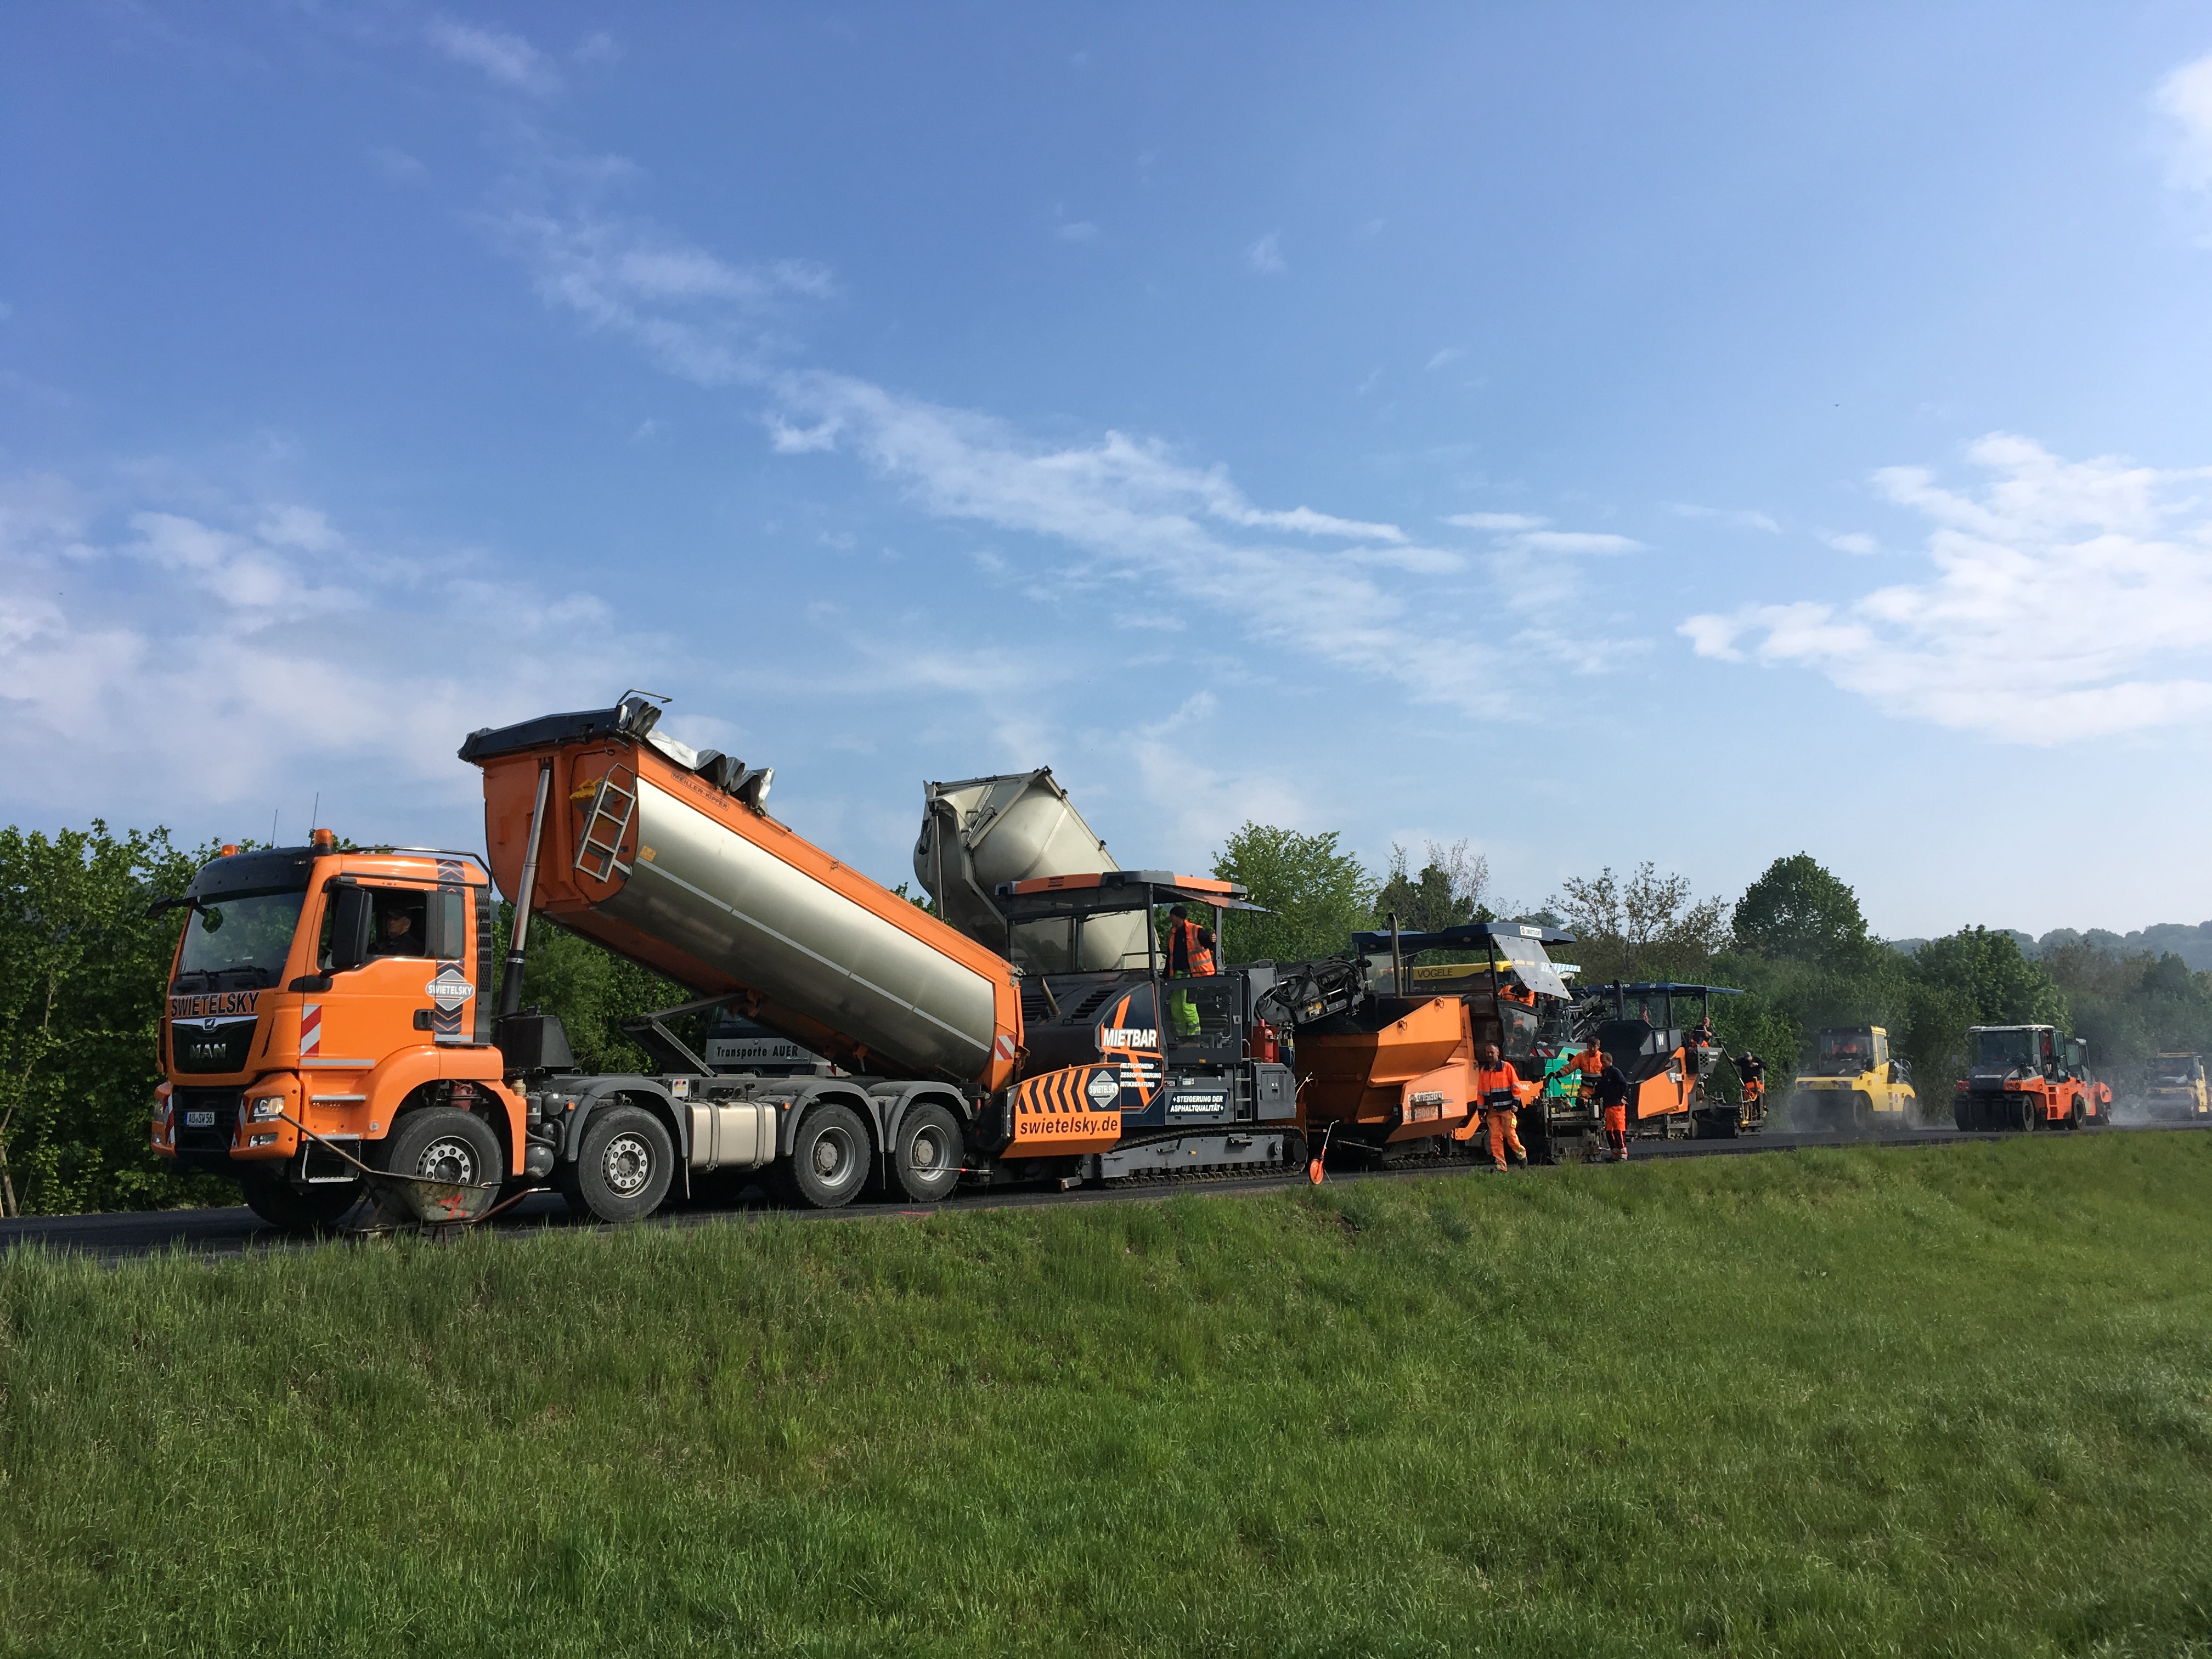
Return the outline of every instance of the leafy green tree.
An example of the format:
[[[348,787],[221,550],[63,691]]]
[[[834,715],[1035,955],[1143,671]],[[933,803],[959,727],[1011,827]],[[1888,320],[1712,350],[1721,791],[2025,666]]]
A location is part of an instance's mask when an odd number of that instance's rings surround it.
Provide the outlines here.
[[[1304,960],[1343,954],[1352,934],[1371,926],[1378,884],[1356,855],[1340,848],[1337,831],[1313,835],[1248,822],[1231,836],[1212,864],[1214,877],[1243,884],[1251,901],[1270,913],[1225,912],[1221,945],[1227,962]]]
[[[1728,938],[1729,904],[1722,899],[1695,900],[1688,879],[1676,874],[1659,875],[1652,861],[1646,860],[1624,882],[1607,866],[1595,878],[1567,878],[1549,904],[1578,939],[1575,948],[1585,987],[1620,979],[1699,981]]]
[[[1394,844],[1389,872],[1374,903],[1375,926],[1385,927],[1394,913],[1401,929],[1410,932],[1438,931],[1452,926],[1492,919],[1493,913],[1482,902],[1488,885],[1488,861],[1480,854],[1471,855],[1463,839],[1448,848],[1431,841],[1426,847],[1426,862],[1417,875],[1408,874],[1408,858],[1404,849]]]
[[[1732,928],[1737,949],[1773,959],[1834,967],[1857,964],[1869,945],[1868,929],[1853,890],[1804,853],[1776,860],[1748,889],[1734,908]]]
[[[179,892],[212,849],[194,855],[173,848],[165,830],[115,835],[98,819],[88,830],[46,834],[10,827],[0,832],[0,1210],[10,1215],[223,1201],[229,1188],[207,1177],[181,1176],[149,1149],[148,1123],[154,1091],[161,1079],[157,1039],[169,964],[182,921],[175,913],[149,921],[144,913],[152,898]]]

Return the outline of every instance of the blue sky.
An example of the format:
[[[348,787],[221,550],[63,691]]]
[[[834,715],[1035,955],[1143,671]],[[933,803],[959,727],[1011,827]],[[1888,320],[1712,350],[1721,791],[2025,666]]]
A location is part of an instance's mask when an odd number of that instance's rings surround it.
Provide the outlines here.
[[[645,687],[673,694],[677,732],[776,768],[779,815],[884,880],[904,878],[922,781],[1051,763],[1124,863],[1198,866],[1243,818],[1339,830],[1366,857],[1467,837],[1509,899],[1646,857],[1730,896],[1776,855],[1808,849],[1856,885],[1879,931],[2141,925],[2212,915],[2206,727],[2212,687],[2212,20],[2195,7],[422,7],[392,4],[52,7],[14,15],[0,64],[0,811],[21,824],[168,823],[185,836],[301,834],[309,812],[361,839],[480,841],[465,731]]]

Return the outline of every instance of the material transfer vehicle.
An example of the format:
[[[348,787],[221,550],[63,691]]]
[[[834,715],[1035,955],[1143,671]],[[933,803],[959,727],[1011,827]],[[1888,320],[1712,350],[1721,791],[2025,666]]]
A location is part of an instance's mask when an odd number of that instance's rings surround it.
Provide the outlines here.
[[[1520,923],[1486,922],[1427,931],[1379,930],[1354,934],[1348,963],[1358,994],[1342,1008],[1304,1024],[1295,1033],[1296,1062],[1305,1132],[1312,1146],[1338,1160],[1371,1164],[1457,1153],[1472,1142],[1483,1121],[1475,1075],[1483,1047],[1494,1043],[1521,1079],[1516,1127],[1531,1162],[1548,1162],[1552,1151],[1537,1103],[1551,1050],[1541,1039],[1569,996],[1546,947],[1573,939],[1559,930]],[[1448,953],[1460,960],[1421,963],[1417,957]]]

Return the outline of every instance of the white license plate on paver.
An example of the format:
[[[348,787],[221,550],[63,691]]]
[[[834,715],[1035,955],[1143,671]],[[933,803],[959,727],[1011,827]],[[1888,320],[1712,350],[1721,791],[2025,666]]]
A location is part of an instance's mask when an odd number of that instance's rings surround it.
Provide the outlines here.
[[[184,1115],[186,1127],[200,1128],[211,1127],[215,1125],[216,1113],[211,1110],[189,1110]]]

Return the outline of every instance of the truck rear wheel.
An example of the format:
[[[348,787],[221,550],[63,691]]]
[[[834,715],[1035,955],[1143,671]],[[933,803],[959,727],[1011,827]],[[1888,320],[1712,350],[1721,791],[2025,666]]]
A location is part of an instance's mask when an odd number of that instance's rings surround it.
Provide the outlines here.
[[[1856,1091],[1850,1096],[1849,1125],[1853,1133],[1863,1134],[1870,1133],[1873,1127],[1873,1105],[1870,1095],[1863,1091]]]
[[[621,1104],[595,1113],[586,1126],[574,1175],[576,1196],[590,1216],[606,1223],[639,1219],[658,1209],[669,1190],[673,1173],[674,1146],[665,1126],[650,1112],[633,1105]]]
[[[2010,1127],[2024,1132],[2032,1132],[2036,1127],[2036,1120],[2040,1115],[2036,1097],[2022,1092],[2017,1098],[2011,1113],[2012,1121]]]
[[[926,1102],[909,1110],[901,1121],[894,1146],[893,1166],[896,1184],[909,1201],[936,1204],[950,1195],[957,1186],[964,1160],[963,1132],[953,1114],[942,1105]]]
[[[302,1193],[279,1173],[241,1175],[240,1183],[244,1201],[261,1219],[287,1234],[313,1235],[329,1231],[352,1209],[362,1195],[359,1182],[312,1186]]]
[[[816,1208],[836,1208],[848,1203],[857,1194],[868,1173],[869,1139],[859,1116],[848,1108],[833,1102],[815,1106],[799,1127],[787,1164],[787,1182],[798,1200]]]

